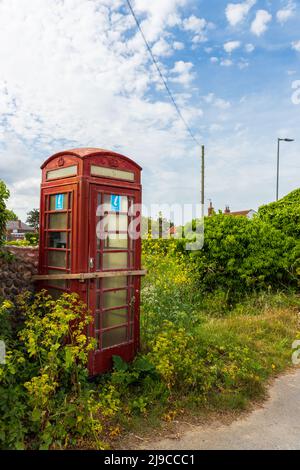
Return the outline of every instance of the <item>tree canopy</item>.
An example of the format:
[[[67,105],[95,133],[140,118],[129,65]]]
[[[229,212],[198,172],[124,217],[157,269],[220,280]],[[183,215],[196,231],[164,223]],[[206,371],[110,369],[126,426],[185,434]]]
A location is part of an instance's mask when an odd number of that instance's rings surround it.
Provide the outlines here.
[[[37,209],[33,209],[27,213],[27,217],[26,222],[27,223],[37,231],[38,231],[39,227],[39,210]]]
[[[8,219],[8,212],[6,208],[6,202],[8,199],[10,194],[5,184],[1,179],[0,182],[0,244],[4,237],[6,230],[6,223]]]
[[[13,210],[6,209],[7,216],[7,220],[10,221],[17,221],[19,218],[18,217]]]

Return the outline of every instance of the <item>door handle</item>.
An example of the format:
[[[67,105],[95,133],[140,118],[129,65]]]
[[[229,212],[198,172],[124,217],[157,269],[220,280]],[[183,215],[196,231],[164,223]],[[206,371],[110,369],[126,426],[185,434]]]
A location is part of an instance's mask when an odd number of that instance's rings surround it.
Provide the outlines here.
[[[92,258],[89,258],[89,268],[92,269],[94,268],[94,258],[90,257]]]

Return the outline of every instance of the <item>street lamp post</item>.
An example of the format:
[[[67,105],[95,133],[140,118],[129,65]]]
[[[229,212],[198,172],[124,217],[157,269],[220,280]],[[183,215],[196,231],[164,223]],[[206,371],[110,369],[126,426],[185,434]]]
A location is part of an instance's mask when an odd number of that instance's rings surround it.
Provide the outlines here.
[[[276,193],[276,201],[278,201],[279,197],[279,169],[280,151],[280,143],[281,141],[288,142],[293,142],[294,140],[295,139],[283,138],[285,139],[279,138],[278,137],[277,154],[277,176]]]

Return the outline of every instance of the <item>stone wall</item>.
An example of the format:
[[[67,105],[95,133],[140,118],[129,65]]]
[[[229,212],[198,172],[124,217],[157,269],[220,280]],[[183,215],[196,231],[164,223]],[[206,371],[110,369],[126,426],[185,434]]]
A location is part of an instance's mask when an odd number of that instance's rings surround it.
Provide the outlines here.
[[[4,253],[4,257],[0,255],[0,297],[12,300],[13,301],[15,296],[25,290],[34,290],[34,284],[31,277],[38,272],[38,247],[3,246],[0,251]],[[11,253],[12,257],[5,255]]]

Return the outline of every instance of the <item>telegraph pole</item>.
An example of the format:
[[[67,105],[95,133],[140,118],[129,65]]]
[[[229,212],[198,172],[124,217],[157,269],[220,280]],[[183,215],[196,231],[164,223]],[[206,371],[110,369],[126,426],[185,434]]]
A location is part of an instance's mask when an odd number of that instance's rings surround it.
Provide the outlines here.
[[[206,146],[202,145],[202,162],[201,181],[201,203],[202,207],[201,208],[202,216],[203,218],[204,214],[205,188],[204,184],[205,178],[205,147]]]

